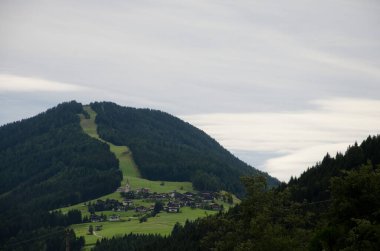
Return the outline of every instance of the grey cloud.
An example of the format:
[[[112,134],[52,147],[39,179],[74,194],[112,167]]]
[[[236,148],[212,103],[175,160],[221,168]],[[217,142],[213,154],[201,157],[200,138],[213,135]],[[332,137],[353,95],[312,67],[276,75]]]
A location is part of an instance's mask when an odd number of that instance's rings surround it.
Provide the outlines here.
[[[21,101],[25,94],[9,94],[0,101],[1,105],[17,112],[16,107],[21,107],[27,102],[31,107],[44,101],[42,108],[62,100],[75,98],[86,103],[95,100],[110,100],[125,105],[161,109],[177,115],[216,113],[269,113],[298,112],[319,107],[309,101],[338,97],[370,99],[378,99],[380,75],[380,2],[373,0],[357,1],[353,0],[313,1],[296,0],[278,1],[252,1],[248,0],[226,1],[183,1],[165,0],[99,1],[9,0],[0,2],[0,73],[86,87],[86,92],[77,91],[63,94],[54,102],[55,95],[41,98],[39,94],[28,96],[27,101]],[[15,117],[3,113],[0,123]],[[19,111],[20,116],[26,115],[25,111]],[[6,98],[12,99],[13,108]]]

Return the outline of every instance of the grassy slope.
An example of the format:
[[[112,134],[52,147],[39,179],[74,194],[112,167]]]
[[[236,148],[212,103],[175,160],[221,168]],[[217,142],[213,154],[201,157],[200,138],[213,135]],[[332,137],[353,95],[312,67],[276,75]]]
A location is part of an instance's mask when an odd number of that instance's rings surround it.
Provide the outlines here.
[[[111,152],[113,152],[119,160],[119,166],[122,171],[124,176],[141,177],[137,167],[133,160],[131,152],[128,147],[124,146],[117,146],[101,139],[97,133],[97,126],[95,122],[96,113],[92,110],[90,106],[84,106],[84,110],[90,115],[90,119],[86,119],[81,113],[80,118],[80,124],[84,131],[86,133],[90,136],[97,139],[107,143],[110,147]]]
[[[149,218],[147,222],[143,223],[139,223],[134,211],[120,212],[116,213],[120,215],[122,222],[116,222],[86,223],[73,225],[72,227],[78,236],[84,236],[86,241],[86,249],[94,245],[99,237],[92,235],[87,235],[87,231],[90,224],[94,225],[103,225],[103,229],[96,234],[105,237],[110,237],[123,234],[134,233],[146,233],[169,234],[176,222],[183,223],[188,219],[191,220],[210,214],[217,213],[214,211],[206,211],[202,209],[181,208],[181,213],[175,214],[171,214],[164,212],[153,218]],[[90,116],[87,120],[82,114],[80,122],[81,126],[86,133],[92,137],[107,143],[110,147],[111,152],[113,152],[119,160],[119,166],[122,171],[123,175],[122,185],[129,183],[132,189],[143,188],[149,188],[151,191],[161,193],[169,192],[176,190],[179,192],[194,191],[191,182],[171,182],[165,181],[163,186],[161,181],[151,181],[141,178],[140,174],[136,165],[133,160],[132,154],[128,147],[124,146],[117,146],[99,138],[95,121],[96,113],[88,106],[83,106]],[[71,209],[80,209],[83,215],[89,215],[87,208],[83,203],[82,203],[60,209],[65,213]],[[104,200],[109,198],[122,200],[119,192],[115,192],[98,198]],[[153,203],[149,203],[139,200],[134,202],[137,205],[150,205]],[[109,215],[115,212],[106,212],[103,214]],[[227,208],[227,204],[221,203]]]

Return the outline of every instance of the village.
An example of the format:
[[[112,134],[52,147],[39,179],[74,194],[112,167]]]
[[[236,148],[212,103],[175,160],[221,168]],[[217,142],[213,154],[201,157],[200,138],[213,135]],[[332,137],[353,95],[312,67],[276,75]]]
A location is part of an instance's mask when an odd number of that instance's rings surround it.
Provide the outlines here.
[[[131,190],[128,184],[126,186],[118,189],[123,199],[122,201],[114,199],[98,200],[92,203],[91,202],[86,205],[90,214],[88,221],[93,222],[111,221],[112,222],[121,220],[117,212],[122,212],[131,211],[135,212],[135,216],[138,217],[144,221],[149,217],[151,217],[162,211],[169,213],[180,213],[182,207],[188,207],[194,209],[200,209],[218,211],[222,211],[224,208],[222,202],[231,204],[234,203],[230,194],[223,194],[216,192],[186,192],[182,193],[175,191],[168,193],[162,193],[152,192],[147,188],[142,188],[134,190]],[[102,213],[104,211],[112,211],[114,214],[106,216]]]

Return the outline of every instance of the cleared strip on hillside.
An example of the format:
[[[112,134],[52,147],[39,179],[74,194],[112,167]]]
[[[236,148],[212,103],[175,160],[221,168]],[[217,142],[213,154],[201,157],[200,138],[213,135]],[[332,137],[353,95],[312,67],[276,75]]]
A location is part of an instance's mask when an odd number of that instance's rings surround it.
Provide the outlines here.
[[[89,114],[89,118],[85,118],[85,116],[81,114],[80,117],[80,124],[84,132],[90,136],[106,143],[110,146],[110,151],[114,153],[116,157],[119,161],[119,166],[123,174],[123,186],[125,183],[125,177],[141,177],[138,169],[133,159],[132,154],[130,150],[127,146],[117,146],[100,138],[97,132],[97,126],[95,122],[96,114],[90,106],[83,106],[84,110]]]

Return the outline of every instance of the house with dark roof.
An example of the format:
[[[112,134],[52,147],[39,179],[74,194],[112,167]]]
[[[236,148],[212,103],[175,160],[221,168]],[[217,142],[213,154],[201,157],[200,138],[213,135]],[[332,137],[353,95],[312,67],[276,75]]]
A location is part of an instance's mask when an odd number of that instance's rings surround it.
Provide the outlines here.
[[[108,220],[111,222],[120,221],[120,216],[118,215],[112,215],[110,216],[109,216]]]

